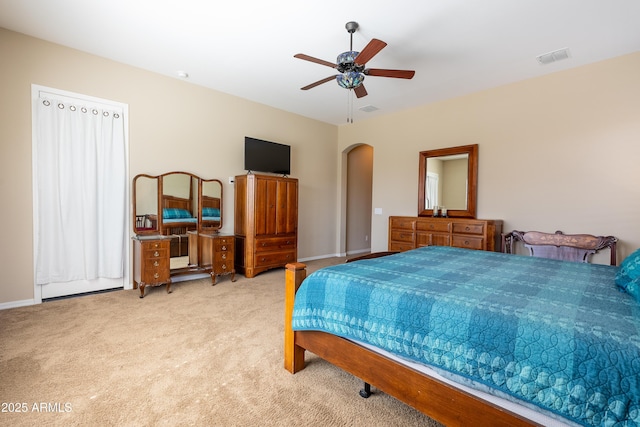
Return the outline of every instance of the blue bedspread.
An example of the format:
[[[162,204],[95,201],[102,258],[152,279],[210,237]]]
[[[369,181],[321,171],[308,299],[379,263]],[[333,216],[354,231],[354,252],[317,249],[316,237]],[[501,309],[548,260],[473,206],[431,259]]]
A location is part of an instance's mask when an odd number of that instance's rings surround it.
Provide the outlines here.
[[[293,330],[318,330],[371,344],[404,358],[435,366],[524,401],[583,425],[606,426],[640,426],[640,308],[632,297],[618,290],[613,282],[617,267],[559,261],[525,256],[432,246],[385,257],[333,266],[316,271],[303,282],[296,296],[293,318]]]

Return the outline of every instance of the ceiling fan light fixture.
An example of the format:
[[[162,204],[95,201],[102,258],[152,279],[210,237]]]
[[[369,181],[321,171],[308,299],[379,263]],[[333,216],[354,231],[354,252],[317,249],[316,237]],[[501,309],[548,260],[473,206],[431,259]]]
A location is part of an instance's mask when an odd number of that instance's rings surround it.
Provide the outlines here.
[[[339,86],[346,89],[354,89],[360,86],[363,82],[365,75],[362,73],[354,71],[347,71],[336,76],[336,80]]]

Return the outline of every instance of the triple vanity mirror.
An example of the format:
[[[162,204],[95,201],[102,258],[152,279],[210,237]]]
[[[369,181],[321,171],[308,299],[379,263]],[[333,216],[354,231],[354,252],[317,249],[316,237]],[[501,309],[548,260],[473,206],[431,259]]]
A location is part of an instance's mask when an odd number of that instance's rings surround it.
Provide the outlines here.
[[[446,208],[447,217],[476,218],[477,174],[478,166],[478,144],[439,149],[420,152],[419,165],[419,175],[418,216],[433,216],[434,207]]]
[[[222,182],[216,179],[207,180],[187,172],[170,172],[156,176],[141,174],[136,176],[133,181],[133,200],[134,232],[139,236],[149,236],[160,235],[170,237],[170,267],[172,275],[176,274],[197,272],[203,263],[198,236],[217,234],[223,224],[222,193]]]

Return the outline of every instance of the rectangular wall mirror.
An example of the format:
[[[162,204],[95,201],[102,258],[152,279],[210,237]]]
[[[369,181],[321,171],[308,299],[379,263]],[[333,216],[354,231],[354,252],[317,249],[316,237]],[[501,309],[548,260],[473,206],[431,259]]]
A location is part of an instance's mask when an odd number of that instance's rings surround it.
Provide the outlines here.
[[[478,144],[470,145],[439,149],[420,152],[419,163],[419,175],[418,216],[432,216],[434,206],[446,207],[448,217],[457,217],[476,218],[477,178]]]

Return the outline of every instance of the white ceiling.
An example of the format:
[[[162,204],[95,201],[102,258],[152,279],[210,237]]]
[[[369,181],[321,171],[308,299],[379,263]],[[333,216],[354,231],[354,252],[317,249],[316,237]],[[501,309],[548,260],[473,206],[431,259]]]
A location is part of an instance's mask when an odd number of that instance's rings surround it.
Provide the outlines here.
[[[368,76],[364,83],[369,95],[354,101],[354,121],[361,120],[633,52],[640,51],[640,0],[334,0],[317,1],[289,0],[246,0],[224,1],[198,0],[0,0],[0,27],[15,31],[176,78],[179,70],[189,73],[187,81],[332,124],[346,124],[349,91],[331,81],[304,92],[299,88],[336,73],[332,68],[294,58],[293,54],[302,53],[334,63],[338,54],[349,49],[349,36],[344,25],[349,21],[357,21],[361,28],[353,35],[354,50],[360,50],[374,37],[389,44],[366,64],[368,68],[415,69],[416,76],[411,80]],[[570,59],[540,66],[535,57],[562,48],[570,48]],[[358,109],[374,105],[378,110],[367,113]]]

